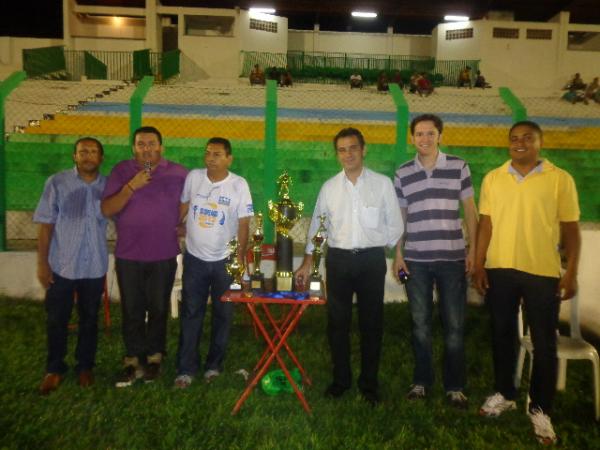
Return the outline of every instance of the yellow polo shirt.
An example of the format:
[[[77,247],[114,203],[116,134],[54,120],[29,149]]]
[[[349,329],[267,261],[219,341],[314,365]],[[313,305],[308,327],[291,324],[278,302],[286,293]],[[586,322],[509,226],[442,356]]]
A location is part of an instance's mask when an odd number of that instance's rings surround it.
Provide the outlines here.
[[[579,220],[580,213],[576,188],[573,178],[565,171],[544,160],[540,171],[531,173],[519,181],[519,177],[509,172],[510,161],[491,171],[484,177],[480,195],[479,208],[481,214],[490,216],[492,225],[492,237],[487,251],[486,268],[509,268],[541,276],[558,277],[560,269],[560,257],[558,251],[560,222],[574,222]]]

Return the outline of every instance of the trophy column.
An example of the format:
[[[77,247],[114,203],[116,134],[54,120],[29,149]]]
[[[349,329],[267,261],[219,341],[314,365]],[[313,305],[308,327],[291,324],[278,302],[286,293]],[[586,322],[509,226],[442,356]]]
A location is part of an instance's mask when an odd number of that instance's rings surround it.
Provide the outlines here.
[[[253,250],[252,248],[254,263],[254,268],[250,278],[250,286],[253,291],[265,291],[264,280],[264,275],[260,268],[262,257],[262,243],[264,239],[263,222],[262,213],[259,212],[256,216],[256,228],[252,236],[253,244]]]

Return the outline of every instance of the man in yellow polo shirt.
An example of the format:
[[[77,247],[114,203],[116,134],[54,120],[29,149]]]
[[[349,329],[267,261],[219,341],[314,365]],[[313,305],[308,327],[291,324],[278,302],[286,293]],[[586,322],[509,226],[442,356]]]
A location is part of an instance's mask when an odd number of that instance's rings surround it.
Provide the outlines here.
[[[577,268],[580,250],[579,209],[575,183],[570,175],[539,156],[544,134],[538,124],[528,121],[514,123],[509,133],[509,151],[511,160],[486,175],[483,181],[480,196],[480,213],[473,284],[481,294],[485,294],[492,321],[493,355],[496,393],[487,398],[479,412],[482,416],[495,417],[516,407],[517,394],[513,379],[516,365],[517,350],[516,345],[518,308],[522,298],[529,324],[534,348],[533,367],[529,394],[531,398],[529,414],[537,439],[544,444],[553,444],[557,440],[550,417],[557,375],[556,331],[561,300],[573,297],[577,287]],[[560,274],[559,242],[562,243],[567,262],[565,274]]]

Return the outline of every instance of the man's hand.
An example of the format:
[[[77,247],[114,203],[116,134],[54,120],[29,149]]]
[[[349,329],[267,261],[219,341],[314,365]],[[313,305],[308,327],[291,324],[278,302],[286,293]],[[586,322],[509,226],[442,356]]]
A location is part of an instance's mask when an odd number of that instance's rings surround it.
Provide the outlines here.
[[[392,274],[395,280],[399,282],[401,282],[400,281],[398,274],[401,268],[403,270],[408,274],[410,274],[405,261],[402,256],[400,256],[396,255],[392,265]]]
[[[127,184],[133,191],[135,191],[145,186],[151,181],[152,177],[151,172],[142,169],[132,178],[131,178]]]
[[[45,290],[49,289],[50,285],[54,283],[52,271],[48,263],[46,262],[44,263],[38,263],[37,272],[37,277],[40,283]]]
[[[294,274],[295,283],[297,290],[301,291],[304,290],[308,283],[310,271],[311,271],[311,259],[307,259],[306,256],[302,264],[296,271]]]
[[[576,294],[577,290],[577,280],[575,276],[573,276],[567,272],[561,278],[559,282],[558,287],[557,296],[560,297],[561,301],[567,300],[571,298]]]
[[[483,296],[485,295],[488,288],[489,288],[489,284],[487,275],[486,271],[483,266],[479,266],[474,268],[472,272],[471,282],[472,286],[476,289],[479,294]]]
[[[475,250],[474,246],[471,246],[467,254],[465,264],[465,272],[469,275],[473,275],[475,264]]]

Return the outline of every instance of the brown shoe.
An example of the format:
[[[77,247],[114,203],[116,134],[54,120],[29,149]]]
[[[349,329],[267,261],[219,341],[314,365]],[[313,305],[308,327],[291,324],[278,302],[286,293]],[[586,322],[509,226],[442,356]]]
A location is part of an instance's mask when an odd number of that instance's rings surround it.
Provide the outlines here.
[[[93,373],[91,370],[82,370],[79,374],[79,379],[78,381],[80,386],[86,388],[84,387],[89,387],[93,385],[95,381]]]
[[[62,381],[63,377],[57,373],[46,373],[39,388],[40,394],[44,396],[49,394],[53,391],[57,389]]]

